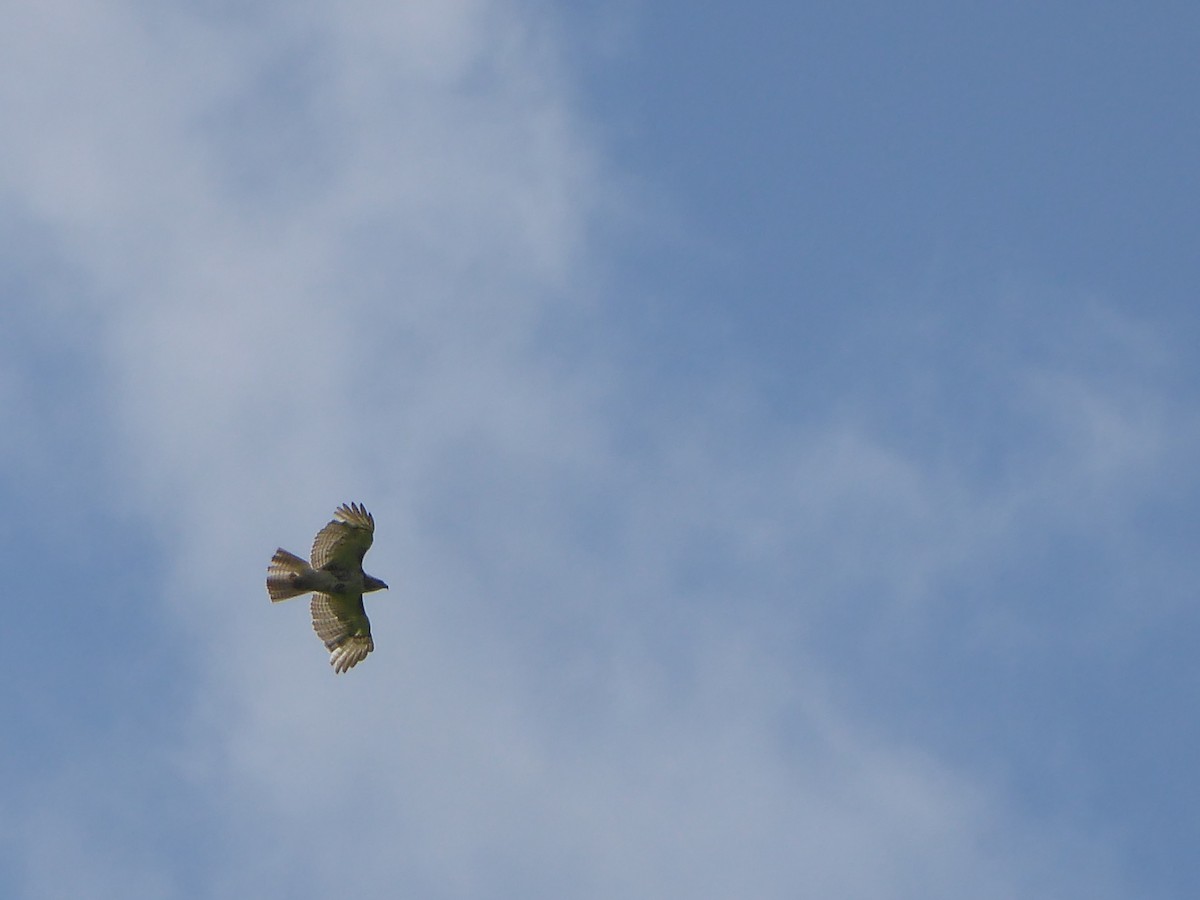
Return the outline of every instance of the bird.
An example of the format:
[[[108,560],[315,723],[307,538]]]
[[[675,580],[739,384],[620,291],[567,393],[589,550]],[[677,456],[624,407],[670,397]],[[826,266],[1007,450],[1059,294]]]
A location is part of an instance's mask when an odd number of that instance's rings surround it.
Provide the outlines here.
[[[373,541],[374,517],[358,502],[338,506],[331,521],[316,534],[311,551],[311,563],[281,548],[277,549],[268,566],[266,584],[271,601],[277,602],[312,592],[311,609],[313,628],[330,653],[330,663],[337,674],[346,672],[364,659],[375,648],[363,602],[363,594],[389,588],[382,580],[364,573],[361,562]]]

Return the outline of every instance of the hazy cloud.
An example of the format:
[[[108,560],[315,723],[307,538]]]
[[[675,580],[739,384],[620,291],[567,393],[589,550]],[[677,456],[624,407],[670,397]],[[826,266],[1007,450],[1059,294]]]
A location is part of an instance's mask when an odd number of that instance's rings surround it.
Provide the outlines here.
[[[1031,603],[997,604],[996,589],[961,590],[1028,562],[1034,540],[1063,532],[1109,547],[1097,517],[1121,518],[1156,489],[1196,432],[1140,362],[1159,339],[1113,346],[1108,322],[1084,322],[1070,349],[1051,346],[1035,358],[982,334],[969,381],[998,388],[980,399],[1023,430],[1019,441],[992,443],[992,428],[897,439],[896,420],[939,421],[943,400],[966,405],[954,371],[928,386],[900,371],[889,411],[863,383],[844,385],[836,413],[806,422],[775,420],[750,391],[701,376],[688,410],[662,408],[603,351],[622,329],[596,301],[591,275],[606,264],[589,238],[602,211],[630,203],[593,144],[544,13],[509,3],[352,4],[327,13],[265,3],[245,12],[205,4],[157,9],[78,2],[15,10],[0,55],[0,113],[20,126],[1,152],[5,217],[34,228],[45,254],[71,270],[75,293],[30,275],[22,329],[55,336],[48,346],[6,340],[0,408],[7,422],[34,421],[35,454],[0,436],[0,450],[40,477],[93,441],[111,517],[142,535],[87,538],[118,557],[154,556],[151,585],[59,601],[147,619],[145,640],[103,665],[138,675],[105,683],[104,722],[81,726],[91,760],[53,767],[1,796],[21,824],[2,833],[25,896],[319,896],[329,894],[452,896],[926,897],[1127,896],[1106,860],[1105,834],[1036,814],[972,757],[956,759],[936,734],[902,733],[874,679],[914,686],[911,659],[960,661],[962,641],[1007,648]],[[275,545],[301,551],[338,502],[365,501],[379,522],[369,568],[393,587],[369,602],[379,650],[349,677],[332,678],[302,603],[271,606],[261,584]],[[1113,384],[1074,350],[1114,346],[1128,376]],[[79,348],[78,368],[59,385],[35,377],[62,348]],[[553,339],[564,321],[593,340],[579,357]],[[77,435],[46,411],[86,396]],[[865,351],[895,352],[864,327]],[[996,467],[976,465],[995,446],[1009,447]]]

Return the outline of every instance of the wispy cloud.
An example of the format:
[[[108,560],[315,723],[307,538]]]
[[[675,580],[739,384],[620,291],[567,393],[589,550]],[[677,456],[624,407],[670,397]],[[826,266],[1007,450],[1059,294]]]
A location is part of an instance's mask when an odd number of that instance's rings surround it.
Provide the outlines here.
[[[21,315],[25,328],[86,351],[81,370],[61,385],[30,377],[49,351],[10,344],[0,409],[10,422],[36,418],[43,452],[22,455],[6,431],[0,451],[37,475],[80,454],[48,412],[76,391],[95,405],[72,440],[101,443],[108,518],[139,533],[87,538],[133,559],[154,545],[153,582],[136,593],[57,598],[151,621],[146,635],[179,655],[142,648],[123,661],[148,682],[113,682],[104,705],[133,711],[79,727],[91,761],[61,763],[2,795],[6,804],[41,798],[4,837],[29,897],[62,893],[180,896],[362,894],[580,896],[1120,896],[1100,834],[1042,821],[998,785],[865,701],[856,671],[937,654],[943,640],[994,641],[987,604],[939,620],[961,583],[1028,560],[1030,533],[1083,530],[1103,511],[1120,516],[1191,433],[1154,401],[1154,381],[1138,373],[1116,386],[1061,349],[1034,361],[979,339],[1005,392],[997,406],[1040,444],[980,478],[970,437],[947,435],[940,449],[895,439],[891,418],[848,388],[836,415],[803,423],[774,421],[739,389],[702,382],[690,411],[658,409],[601,349],[621,326],[593,307],[591,226],[619,189],[588,140],[550,29],[525,8],[494,3],[352,4],[324,14],[268,4],[238,15],[79,2],[20,10],[7,30],[0,105],[18,128],[2,153],[7,217],[36,225],[42,246],[74,272],[79,295]],[[348,677],[332,678],[301,604],[268,605],[260,582],[276,543],[300,551],[339,501],[365,500],[380,524],[369,567],[394,587],[370,605],[379,651]],[[600,350],[576,359],[549,341],[555,322],[586,312]],[[937,395],[913,392],[913,415],[935,420]],[[46,300],[49,281],[31,273],[27,295]],[[1108,340],[1091,324],[1077,341]],[[83,541],[90,517],[66,534]]]

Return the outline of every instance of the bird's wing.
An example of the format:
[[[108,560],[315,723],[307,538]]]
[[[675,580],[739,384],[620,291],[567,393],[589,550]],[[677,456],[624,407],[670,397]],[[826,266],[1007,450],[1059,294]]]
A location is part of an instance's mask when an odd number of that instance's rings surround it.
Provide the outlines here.
[[[373,542],[374,518],[358,503],[343,505],[335,511],[334,518],[316,535],[311,552],[311,565],[317,569],[361,569],[363,557]]]
[[[314,630],[323,641],[330,652],[330,662],[338,674],[347,671],[367,656],[374,648],[369,621],[365,612],[361,595],[335,595],[316,593],[312,596],[311,609]]]

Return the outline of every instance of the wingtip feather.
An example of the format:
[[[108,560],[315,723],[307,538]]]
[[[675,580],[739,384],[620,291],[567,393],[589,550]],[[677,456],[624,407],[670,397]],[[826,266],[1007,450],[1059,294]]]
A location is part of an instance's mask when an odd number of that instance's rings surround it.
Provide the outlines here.
[[[368,512],[364,506],[356,502],[352,502],[348,504],[344,503],[337,508],[334,515],[335,520],[354,526],[363,527],[373,531],[375,523],[372,514]]]
[[[330,665],[334,668],[335,674],[345,673],[367,657],[374,648],[373,640],[368,634],[365,641],[356,636],[333,648],[330,655]]]

